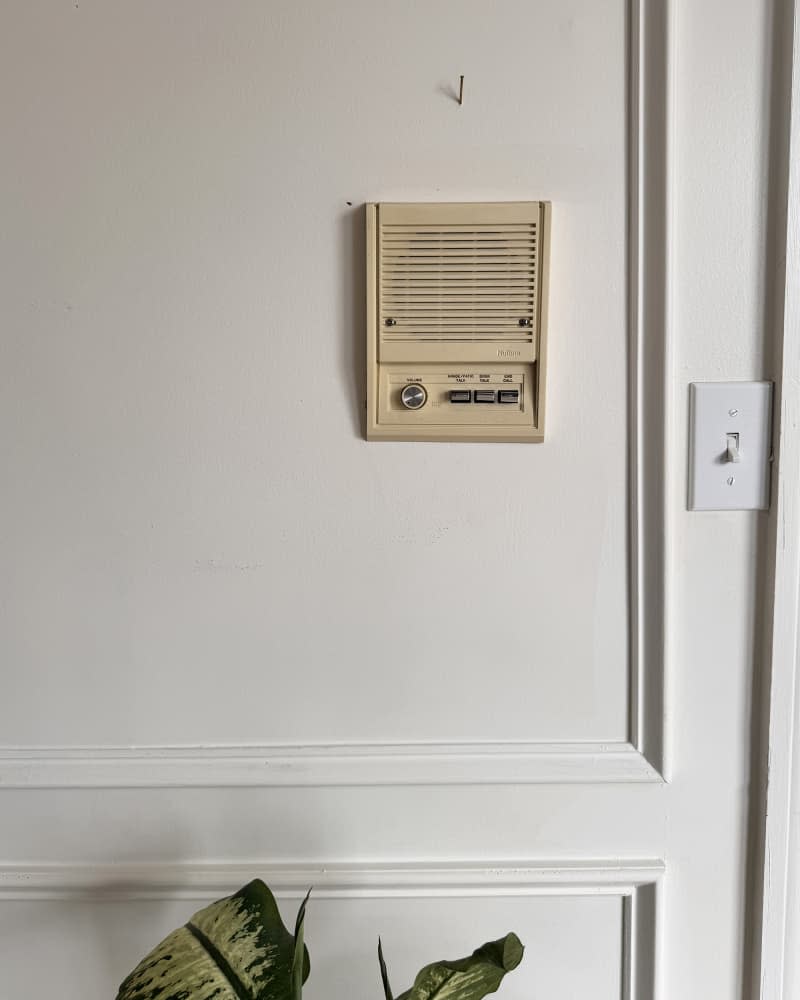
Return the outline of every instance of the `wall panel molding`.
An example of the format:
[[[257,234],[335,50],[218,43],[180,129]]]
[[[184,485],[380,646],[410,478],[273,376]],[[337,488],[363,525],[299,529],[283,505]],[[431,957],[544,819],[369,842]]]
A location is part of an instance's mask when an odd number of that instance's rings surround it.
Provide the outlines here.
[[[0,865],[0,900],[61,899],[202,899],[231,892],[253,877],[260,877],[282,898],[302,898],[312,884],[315,898],[380,898],[438,896],[593,895],[598,894],[630,896],[643,886],[658,884],[665,870],[661,860],[587,860],[435,863],[407,862],[356,863],[300,862],[276,865],[252,860],[193,864],[181,863],[79,864],[60,862],[43,865]]]
[[[628,183],[629,228],[628,253],[629,332],[628,381],[629,449],[629,513],[630,552],[629,567],[630,645],[630,741],[660,775],[667,777],[665,734],[665,666],[667,659],[667,615],[666,496],[668,449],[667,373],[671,371],[668,302],[669,265],[670,99],[669,42],[669,10],[665,1],[631,0],[629,10],[629,45],[630,49]]]
[[[0,749],[0,788],[160,787],[410,785],[502,783],[645,782],[660,780],[659,775],[636,748],[628,743],[582,744],[512,743],[470,744],[415,743],[124,748],[115,747]]]
[[[665,542],[666,377],[668,357],[667,287],[668,239],[668,10],[664,0],[627,0],[628,31],[628,358],[629,658],[629,714],[627,739],[616,742],[471,742],[467,743],[403,742],[277,745],[28,747],[0,747],[0,788],[212,786],[235,785],[325,785],[565,782],[659,782],[665,774],[664,699],[666,643]]]
[[[655,860],[584,860],[578,861],[433,864],[416,863],[348,864],[301,863],[289,865],[266,865],[257,861],[204,864],[50,865],[0,866],[0,902],[60,900],[90,902],[149,899],[168,900],[206,900],[229,893],[256,875],[266,880],[278,898],[302,898],[312,884],[316,899],[509,897],[560,896],[580,897],[602,895],[620,898],[623,908],[623,938],[620,945],[623,966],[621,1000],[652,1000],[655,988],[655,958],[659,887],[665,870],[662,862]]]

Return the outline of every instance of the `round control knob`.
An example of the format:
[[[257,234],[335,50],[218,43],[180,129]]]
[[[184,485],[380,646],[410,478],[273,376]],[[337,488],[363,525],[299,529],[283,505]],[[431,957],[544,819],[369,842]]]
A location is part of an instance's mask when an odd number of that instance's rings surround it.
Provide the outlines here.
[[[427,400],[427,393],[423,386],[416,384],[409,384],[402,389],[400,398],[404,407],[413,410],[419,409],[424,406]]]

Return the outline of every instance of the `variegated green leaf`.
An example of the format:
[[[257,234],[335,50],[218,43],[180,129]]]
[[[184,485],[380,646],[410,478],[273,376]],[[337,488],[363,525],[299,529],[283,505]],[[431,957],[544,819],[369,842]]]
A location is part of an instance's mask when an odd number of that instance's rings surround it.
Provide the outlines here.
[[[295,955],[295,938],[283,925],[274,896],[261,880],[254,880],[233,895],[212,904],[197,912],[185,926],[171,933],[143,960],[121,985],[117,1000],[270,1000],[300,1000],[294,993],[292,972]],[[302,983],[309,977],[310,965],[307,949],[303,946]],[[302,915],[297,922],[302,928]]]
[[[311,893],[310,888],[299,908],[296,919],[294,941],[294,948],[292,970],[292,1000],[301,1000],[302,986],[308,974],[305,970],[306,949],[304,943],[304,922],[306,906]]]
[[[518,966],[522,959],[524,948],[516,934],[510,933],[503,938],[485,944],[474,952],[470,957],[455,961],[440,961],[427,966],[418,973],[412,988],[399,996],[396,1000],[478,1000],[498,989],[505,974]]]

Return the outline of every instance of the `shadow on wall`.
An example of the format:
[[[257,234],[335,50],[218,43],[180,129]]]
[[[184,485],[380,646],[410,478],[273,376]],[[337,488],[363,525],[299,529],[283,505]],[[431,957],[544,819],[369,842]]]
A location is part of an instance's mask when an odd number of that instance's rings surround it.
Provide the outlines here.
[[[339,244],[340,250],[338,266],[342,291],[340,362],[342,384],[348,386],[353,430],[358,437],[364,439],[366,434],[366,276],[365,256],[366,252],[366,209],[364,204],[349,210],[341,216],[339,226],[340,235]]]
[[[145,866],[153,872],[163,865],[174,870],[174,859],[188,859],[197,853],[196,838],[177,821],[177,815],[172,815],[173,826],[162,831],[152,839],[134,836],[121,852],[119,877],[113,877],[92,886],[83,899],[87,922],[91,927],[89,951],[103,981],[116,990],[124,978],[157,943],[203,905],[202,901],[170,898],[170,893],[181,888],[180,881],[160,886],[153,894],[150,879],[143,884],[126,865],[126,861]]]
[[[94,999],[113,1000],[123,979],[153,947],[176,926],[180,926],[202,902],[128,898],[122,881],[96,886],[86,892],[77,892],[74,898],[15,901],[0,912],[0,995],[26,997],[43,996],[58,982],[58,996],[64,1000]],[[32,952],[44,966],[38,969],[31,962]]]
[[[140,885],[120,879],[93,888],[86,902],[87,922],[91,924],[87,959],[97,964],[99,977],[106,986],[116,991],[124,979],[159,942],[176,927],[182,925],[202,903],[197,901],[161,899],[135,899],[136,893],[142,890]],[[108,993],[109,1000],[116,993]]]
[[[36,877],[17,897],[0,900],[0,999],[46,995],[47,987],[57,982],[59,1000],[112,1000],[122,980],[163,938],[207,904],[225,896],[277,864],[269,849],[271,843],[292,844],[301,858],[330,857],[329,834],[344,821],[322,803],[324,822],[308,824],[303,797],[293,789],[217,788],[210,808],[206,789],[180,791],[165,787],[148,791],[137,810],[138,791],[100,789],[86,796],[85,853],[93,862],[50,861],[31,865],[43,869],[42,889],[38,892]],[[208,842],[221,843],[230,836],[231,816],[242,816],[242,800],[249,802],[247,832],[238,834],[232,855],[219,860],[209,856]],[[109,829],[96,819],[91,801],[112,817],[126,816],[126,823]],[[280,898],[280,909],[291,928],[300,899]],[[346,981],[348,968],[337,954],[333,968],[317,976],[326,995],[326,972],[330,971]],[[31,968],[33,941],[41,968]],[[53,881],[45,877],[51,864]],[[311,924],[319,918],[315,906]]]

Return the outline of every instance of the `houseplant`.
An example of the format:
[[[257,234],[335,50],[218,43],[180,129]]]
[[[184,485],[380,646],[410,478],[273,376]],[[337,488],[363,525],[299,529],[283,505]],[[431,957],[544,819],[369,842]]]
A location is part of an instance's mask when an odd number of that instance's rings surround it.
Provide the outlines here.
[[[297,913],[294,935],[284,927],[274,896],[265,884],[257,878],[232,895],[199,910],[186,925],[172,932],[142,960],[120,986],[118,1000],[301,1000],[302,986],[310,973],[310,960],[303,933],[307,895]],[[514,969],[521,961],[524,948],[515,934],[511,933],[496,941],[488,942],[464,960],[436,962],[420,970],[412,987],[395,1000],[479,1000],[499,987],[505,973]],[[377,951],[386,1000],[394,1000],[380,943]]]

